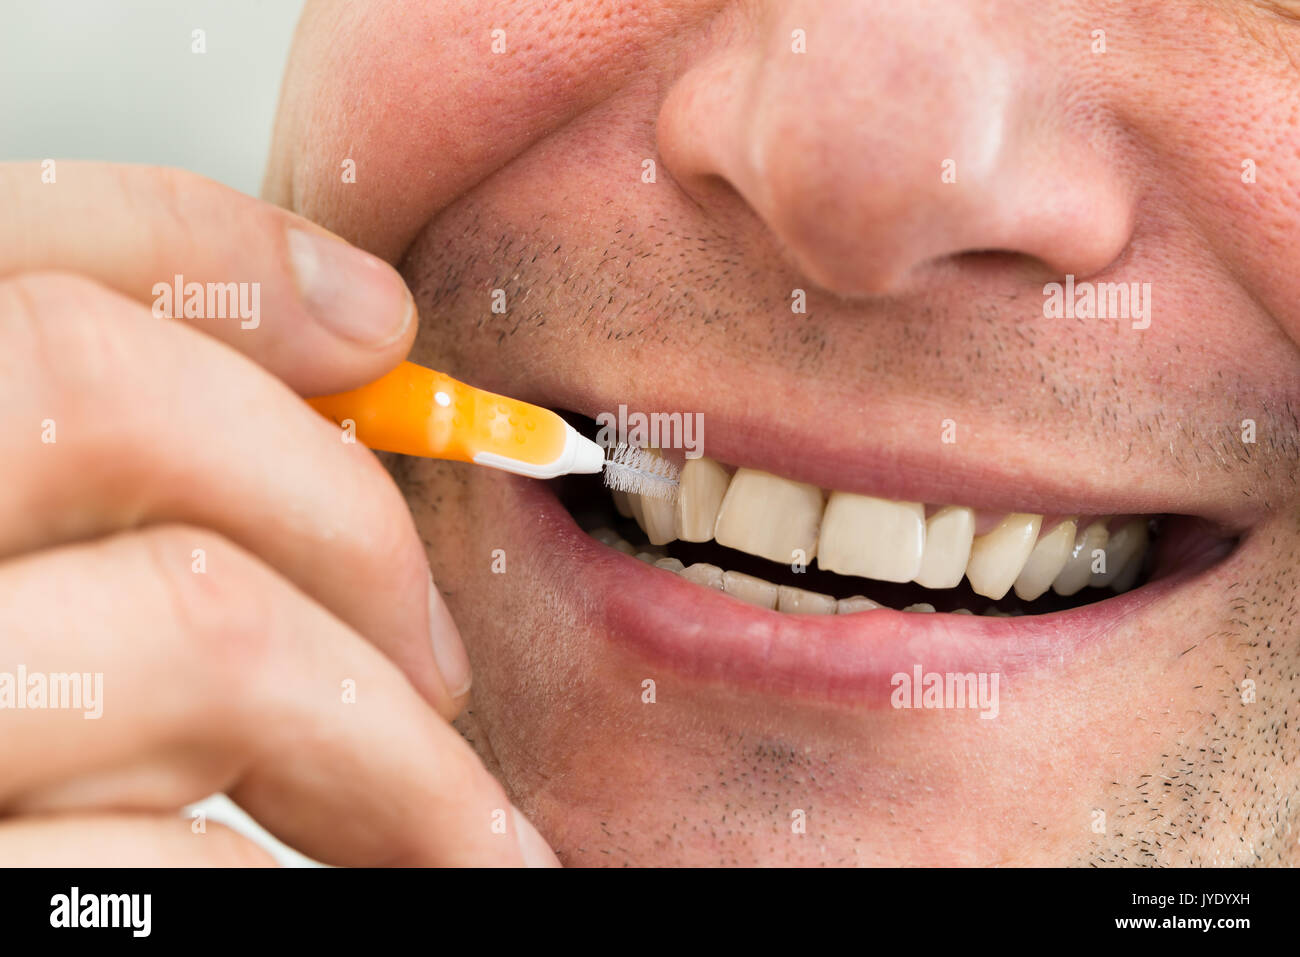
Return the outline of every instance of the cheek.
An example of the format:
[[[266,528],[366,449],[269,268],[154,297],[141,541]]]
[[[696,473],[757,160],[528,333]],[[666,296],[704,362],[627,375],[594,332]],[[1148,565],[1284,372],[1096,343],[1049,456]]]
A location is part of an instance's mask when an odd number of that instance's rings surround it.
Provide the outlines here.
[[[665,53],[665,36],[711,11],[712,3],[621,4],[584,0],[555,9],[518,0],[487,3],[405,0],[309,8],[290,67],[283,107],[289,127],[278,132],[281,142],[294,144],[292,200],[295,210],[394,261],[418,232],[447,203],[547,134],[607,97]],[[355,182],[344,182],[343,163],[350,158],[355,166]]]
[[[1115,101],[1124,127],[1143,144],[1138,155],[1149,171],[1142,178],[1157,231],[1172,229],[1191,238],[1216,259],[1219,273],[1249,294],[1257,309],[1262,306],[1291,341],[1300,341],[1300,274],[1277,266],[1300,259],[1300,72],[1300,23],[1268,20],[1251,4],[1239,18],[1214,7],[1188,11],[1187,20],[1175,31],[1150,29],[1144,69],[1128,80],[1112,77],[1122,98]],[[1218,317],[1206,323],[1205,333],[1218,339],[1224,351],[1241,350],[1234,339],[1241,331],[1224,318],[1221,331]],[[1192,274],[1177,298],[1204,300],[1205,286]],[[1274,357],[1291,363],[1289,381],[1294,381],[1294,356],[1288,346]],[[1258,357],[1244,357],[1259,372]],[[1287,375],[1281,364],[1273,371]]]

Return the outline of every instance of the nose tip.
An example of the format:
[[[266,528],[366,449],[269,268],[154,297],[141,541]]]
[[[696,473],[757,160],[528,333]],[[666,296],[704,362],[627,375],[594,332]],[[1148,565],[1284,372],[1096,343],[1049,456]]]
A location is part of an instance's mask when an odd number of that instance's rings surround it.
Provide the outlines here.
[[[842,297],[890,296],[932,280],[939,270],[977,254],[994,252],[1034,261],[1043,273],[1087,276],[1102,271],[1125,250],[1132,227],[1131,201],[1124,176],[1096,144],[1106,142],[1098,118],[1056,100],[1060,77],[1038,73],[1048,67],[1015,46],[1027,41],[991,37],[952,18],[929,33],[909,22],[881,30],[896,46],[862,51],[864,37],[825,21],[817,34],[833,47],[814,59],[732,47],[690,68],[671,89],[660,114],[660,152],[680,184],[708,202],[720,202],[716,184],[723,180],[759,221],[809,281]]]
[[[983,181],[941,181],[939,162],[933,163],[933,180],[897,175],[878,177],[864,171],[840,181],[863,184],[852,196],[833,188],[825,202],[809,202],[810,170],[794,174],[787,186],[770,191],[770,202],[759,215],[779,238],[803,274],[823,288],[846,297],[893,296],[930,281],[943,267],[993,255],[1033,262],[1041,274],[1089,276],[1102,271],[1121,255],[1129,240],[1132,224],[1129,205],[1111,188],[1106,169],[1081,169],[1086,156],[1059,160],[1050,171],[1017,172],[1005,166]]]

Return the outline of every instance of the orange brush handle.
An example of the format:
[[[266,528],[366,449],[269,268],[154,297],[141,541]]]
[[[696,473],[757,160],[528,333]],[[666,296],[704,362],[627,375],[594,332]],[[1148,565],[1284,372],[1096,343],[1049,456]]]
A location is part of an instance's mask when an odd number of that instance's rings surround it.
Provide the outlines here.
[[[566,447],[566,424],[557,414],[541,407],[469,386],[442,373],[405,361],[382,378],[349,392],[307,400],[313,408],[342,427],[352,420],[358,440],[370,448],[432,458],[472,462],[476,455],[487,454],[531,465],[542,465],[558,460]]]

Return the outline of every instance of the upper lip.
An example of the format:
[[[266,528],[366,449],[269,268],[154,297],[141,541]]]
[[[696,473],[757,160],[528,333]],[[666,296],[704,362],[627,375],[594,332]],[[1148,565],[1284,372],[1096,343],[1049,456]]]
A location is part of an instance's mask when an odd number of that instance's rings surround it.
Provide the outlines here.
[[[977,416],[931,408],[920,398],[894,398],[872,403],[827,399],[811,386],[807,392],[781,396],[786,415],[754,407],[759,400],[750,389],[742,400],[723,403],[701,391],[635,385],[615,402],[595,394],[589,383],[554,383],[530,394],[528,400],[594,417],[601,412],[616,412],[620,403],[635,412],[703,412],[704,430],[703,454],[733,466],[754,468],[818,487],[904,501],[967,506],[984,512],[1058,515],[1184,514],[1205,519],[1217,535],[1228,538],[1240,535],[1265,516],[1260,500],[1224,501],[1214,496],[1222,491],[1180,474],[1174,481],[1155,481],[1153,459],[1132,446],[1114,449],[1106,456],[1082,453],[1067,440],[1006,427]],[[959,439],[951,445],[940,442],[943,419],[956,421]]]

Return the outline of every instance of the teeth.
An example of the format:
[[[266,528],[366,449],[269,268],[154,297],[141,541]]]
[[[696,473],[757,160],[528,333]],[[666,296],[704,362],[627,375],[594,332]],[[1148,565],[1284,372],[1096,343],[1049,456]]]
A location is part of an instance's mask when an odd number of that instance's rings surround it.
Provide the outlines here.
[[[990,532],[974,540],[967,570],[967,576],[974,592],[997,601],[1005,595],[1024,567],[1033,549],[1041,523],[1041,516],[1016,513],[1007,516]]]
[[[722,575],[723,591],[747,603],[768,609],[776,609],[778,597],[778,587],[774,584],[753,576],[733,571],[725,571]]]
[[[1091,586],[1102,587],[1112,584],[1133,558],[1144,552],[1147,546],[1147,523],[1145,519],[1135,518],[1125,523],[1110,536],[1105,546],[1106,560],[1106,571],[1092,574],[1090,580]]]
[[[1023,600],[1032,601],[1048,590],[1070,558],[1076,535],[1076,521],[1070,520],[1061,523],[1045,535],[1040,537],[1023,569],[1015,581],[1014,588],[1017,596]]]
[[[615,507],[619,515],[625,518],[631,518],[635,516],[631,506],[628,493],[620,490],[611,490],[612,495]]]
[[[1072,596],[1089,584],[1091,577],[1092,554],[1095,549],[1104,548],[1109,538],[1107,527],[1108,518],[1101,518],[1091,522],[1076,538],[1070,557],[1052,585],[1053,591],[1064,597]]]
[[[628,555],[635,555],[638,550],[624,539],[615,531],[606,527],[601,527],[591,531],[589,534],[598,541]]]
[[[783,564],[816,560],[822,569],[844,575],[901,583],[912,581],[930,590],[959,587],[964,574],[974,592],[998,602],[1013,588],[1021,602],[1033,602],[1050,590],[1068,598],[1088,586],[1128,591],[1142,572],[1149,544],[1149,519],[1139,516],[1094,518],[1081,528],[1079,519],[1065,519],[1042,533],[1042,516],[1024,513],[1006,515],[992,531],[975,538],[976,514],[963,506],[940,507],[926,520],[924,505],[838,491],[829,492],[753,469],[730,470],[712,459],[698,458],[685,462],[675,502],[614,491],[614,503],[621,515],[633,517],[651,543],[635,547],[609,527],[595,527],[588,534],[612,548],[696,583],[724,591],[755,606],[796,614],[849,614],[883,607],[862,595],[841,599],[702,563],[684,567],[681,561],[666,556],[661,546],[678,539],[703,543],[714,537],[720,544]],[[903,608],[906,613],[935,613],[935,605],[923,601]],[[598,512],[575,514],[582,528],[602,521]],[[990,605],[982,614],[995,617],[1027,613],[1018,605],[1008,614]],[[1093,551],[1105,552],[1106,571],[1093,573]],[[951,614],[973,614],[970,609],[956,608]]]
[[[1109,586],[1117,593],[1127,591],[1132,587],[1141,571],[1145,554],[1145,548],[1133,555]]]
[[[955,506],[948,506],[937,511],[926,521],[923,552],[920,569],[913,580],[927,588],[944,589],[958,586],[967,568],[975,529],[975,514],[972,509]]]
[[[950,612],[950,614],[971,615],[975,614],[969,609],[964,608],[957,608]]]
[[[724,586],[722,569],[718,566],[706,563],[696,563],[679,571],[681,577],[692,582],[722,591]]]
[[[821,568],[847,575],[854,575],[892,582],[908,582],[920,571],[925,532],[924,506],[918,503],[897,502],[851,493],[836,491],[831,494],[826,506],[818,549],[818,563]]]
[[[664,545],[676,539],[676,506],[671,502],[659,498],[628,493],[628,503],[633,517],[653,545]],[[658,449],[647,449],[649,453],[655,456],[661,455]]]
[[[777,609],[783,613],[806,614],[834,614],[837,609],[837,602],[832,596],[787,586],[779,586],[778,590]]]
[[[848,598],[841,599],[836,602],[836,614],[848,614],[883,607],[877,603],[863,596],[853,596]]]
[[[717,515],[714,537],[720,544],[788,565],[801,550],[806,563],[816,555],[823,503],[821,490],[815,486],[793,482],[757,470],[739,469],[732,478]]]
[[[676,538],[690,542],[706,542],[713,538],[717,516],[731,479],[725,468],[709,458],[687,459],[681,473],[675,515]]]
[[[607,545],[613,546],[615,542],[622,540],[618,533],[611,529],[602,526],[594,529],[589,532],[590,536],[600,542]]]

